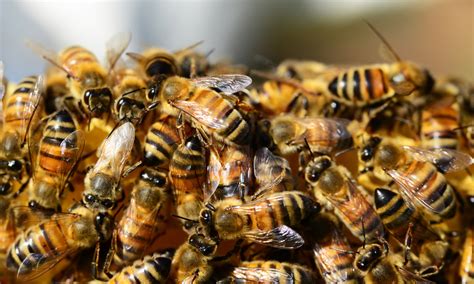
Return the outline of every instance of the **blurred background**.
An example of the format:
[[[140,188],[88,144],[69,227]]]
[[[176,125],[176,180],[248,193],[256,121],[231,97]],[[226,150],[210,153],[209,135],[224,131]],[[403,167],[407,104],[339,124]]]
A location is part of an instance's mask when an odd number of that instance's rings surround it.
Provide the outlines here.
[[[133,33],[132,43],[128,50],[138,52],[149,46],[159,46],[173,51],[204,39],[198,50],[205,52],[215,49],[211,56],[211,61],[228,58],[237,63],[243,63],[255,68],[267,68],[285,58],[310,59],[337,64],[365,64],[385,61],[378,53],[380,42],[362,20],[367,19],[381,31],[402,58],[411,60],[429,68],[435,74],[446,74],[463,77],[472,80],[474,76],[474,0],[405,0],[325,1],[231,0],[146,1],[128,0],[115,1],[69,0],[44,1],[0,0],[0,60],[4,60],[6,76],[16,82],[24,76],[41,72],[46,63],[25,46],[25,40],[30,39],[56,51],[72,44],[80,44],[92,50],[100,58],[104,58],[106,41],[117,32],[128,31]]]

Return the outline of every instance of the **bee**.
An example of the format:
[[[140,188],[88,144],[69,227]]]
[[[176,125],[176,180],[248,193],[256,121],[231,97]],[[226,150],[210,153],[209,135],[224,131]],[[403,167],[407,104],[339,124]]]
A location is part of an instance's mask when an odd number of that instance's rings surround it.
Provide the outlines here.
[[[164,232],[166,221],[169,215],[171,198],[167,178],[167,171],[146,167],[141,173],[138,181],[132,190],[130,203],[121,218],[113,238],[114,249],[113,247],[114,264],[118,267],[121,267],[132,264],[132,262],[142,257],[147,249],[158,236]]]
[[[267,195],[250,202],[244,203],[240,200],[234,199],[227,199],[208,205],[205,209],[201,210],[199,221],[201,228],[205,236],[217,241],[224,240],[228,240],[243,239],[268,246],[279,248],[293,249],[301,247],[305,242],[300,235],[290,227],[298,226],[304,221],[312,217],[321,210],[320,205],[314,201],[304,193],[297,191],[287,191]]]
[[[214,147],[210,152],[208,166],[208,183],[209,183],[204,192],[204,200],[209,200],[213,202],[229,198],[234,198],[242,200],[249,192],[252,180],[252,161],[249,153],[250,149],[244,148],[243,149],[227,146],[225,146],[220,152]]]
[[[176,204],[176,211],[179,216],[189,219],[197,217],[203,205],[203,188],[206,183],[207,165],[205,155],[205,150],[200,141],[196,136],[192,136],[178,146],[174,153],[170,162],[169,171],[169,180],[171,184]],[[189,229],[194,224],[184,222],[185,229]]]
[[[369,140],[368,144],[362,147],[362,158],[364,162],[368,162],[372,164],[374,169],[381,169],[399,186],[401,195],[405,201],[413,207],[419,209],[425,218],[431,222],[437,223],[444,220],[453,218],[456,214],[457,204],[453,189],[447,182],[443,173],[456,170],[463,169],[472,163],[472,159],[469,155],[456,151],[445,149],[431,150],[410,146],[398,146],[394,143],[377,138]]]
[[[210,262],[215,254],[217,249],[217,244],[203,235],[201,234],[193,234],[188,239],[188,241],[180,246],[175,253],[172,261],[171,268],[170,278],[180,283],[204,283],[211,278],[214,269]]]
[[[467,230],[463,248],[462,251],[462,258],[461,263],[459,269],[459,273],[461,280],[462,284],[472,283],[474,280],[474,236],[473,231],[471,226]]]
[[[458,105],[451,102],[440,102],[423,108],[421,116],[421,147],[428,149],[437,149],[441,148],[446,149],[459,149],[459,142],[458,131],[454,130],[460,127],[459,111]]]
[[[70,96],[68,85],[68,80],[67,76],[64,72],[57,68],[53,66],[47,69],[45,79],[45,111],[48,115],[53,113],[61,109],[61,106],[64,106],[66,104],[65,99]]]
[[[111,217],[105,214],[100,213],[97,215],[80,204],[76,204],[69,213],[57,213],[51,216],[51,218],[45,221],[37,220],[37,223],[17,237],[16,241],[10,247],[8,251],[6,262],[8,270],[17,273],[17,277],[22,281],[29,281],[42,275],[54,267],[60,261],[68,257],[72,257],[78,252],[85,249],[93,247],[97,242],[110,239],[112,225],[113,221]]]
[[[347,129],[347,122],[342,119],[318,118],[297,118],[293,116],[286,115],[277,117],[271,121],[271,125],[270,132],[279,150],[284,154],[288,154],[297,152],[303,148],[307,142],[313,152],[324,153],[339,152],[348,149],[353,146],[353,141],[351,133]]]
[[[180,76],[187,78],[191,78],[205,76],[210,67],[209,61],[207,59],[210,53],[204,54],[194,51],[194,48],[202,43],[202,40],[190,46],[175,52],[174,53],[175,58],[178,66],[179,66],[179,71]]]
[[[120,183],[122,172],[132,150],[135,139],[135,128],[132,123],[127,122],[116,128],[107,138],[98,149],[98,160],[91,170],[87,172],[84,182],[84,190],[82,194],[82,200],[86,207],[94,211],[105,212],[114,208],[119,200],[123,198],[123,192]]]
[[[12,199],[7,196],[0,196],[0,259],[4,260],[4,258],[10,245],[15,241],[18,232],[13,218],[12,217],[12,213],[11,209]]]
[[[252,199],[254,200],[261,196],[272,193],[291,191],[295,189],[295,181],[292,175],[290,166],[288,160],[282,157],[274,155],[271,151],[266,148],[261,148],[255,153],[254,160],[254,172],[256,183],[258,187],[257,191],[252,195]]]
[[[276,69],[276,74],[282,76],[289,78],[294,78],[300,80],[313,79],[322,75],[328,71],[329,66],[323,63],[315,61],[305,60],[299,60],[289,59],[285,60],[278,65]]]
[[[138,67],[140,72],[144,74],[145,78],[148,80],[153,80],[160,76],[160,75],[169,76],[179,75],[180,73],[179,67],[175,57],[172,53],[160,48],[151,48],[146,50],[141,54],[132,52],[128,52],[125,54],[138,63]]]
[[[362,192],[351,178],[350,172],[342,166],[338,166],[327,156],[319,156],[312,159],[305,167],[305,179],[311,187],[314,195],[319,200],[323,200],[329,209],[334,209],[334,212],[354,236],[363,241],[372,241],[384,236],[383,224],[382,221]]]
[[[29,178],[29,172],[27,175],[27,153],[24,147],[30,128],[38,121],[34,117],[39,117],[42,110],[41,99],[44,88],[44,78],[41,76],[30,76],[23,79],[12,93],[6,95],[3,99],[3,129],[2,138],[0,144],[0,172],[2,175],[0,186],[0,194],[5,195],[10,194],[14,188],[14,181],[18,181],[25,185]]]
[[[392,64],[373,65],[349,68],[345,72],[341,72],[331,80],[327,86],[329,92],[333,99],[347,105],[358,107],[376,106],[380,106],[399,97],[404,97],[410,95],[414,96],[418,95],[429,94],[433,88],[435,81],[428,71],[411,62],[401,60],[382,35],[369,23],[367,23],[370,28],[382,41],[396,62]]]
[[[153,253],[155,254],[146,256],[142,259],[136,261],[131,265],[124,268],[116,274],[107,282],[110,283],[165,283],[168,278],[170,272],[172,260],[170,254]]]
[[[236,105],[235,101],[240,100],[229,94],[242,90],[251,83],[251,78],[244,75],[223,75],[212,77],[201,77],[192,80],[178,77],[171,77],[167,79],[161,84],[160,91],[160,97],[167,102],[177,110],[189,116],[194,123],[194,127],[202,129],[204,133],[211,134],[220,142],[224,142],[227,145],[236,147],[241,146],[248,145],[251,139],[252,127],[249,121]],[[212,89],[219,89],[222,93],[218,92]]]
[[[158,166],[168,165],[175,151],[179,144],[180,140],[179,131],[172,125],[176,125],[176,119],[172,117],[167,117],[160,120],[151,125],[145,137],[144,156],[144,165],[153,167]]]
[[[321,225],[324,225],[320,227],[323,232],[322,236],[320,236],[318,231],[318,236],[313,246],[314,259],[316,266],[326,283],[358,283],[358,276],[353,266],[354,256],[351,252],[351,248],[344,235],[342,235],[337,228],[335,223],[328,220]]]
[[[224,280],[219,281],[219,283],[295,283],[316,283],[317,279],[316,275],[311,269],[301,265],[286,262],[270,261],[245,261],[240,263],[238,267],[236,267],[232,270],[231,275]]]
[[[47,122],[42,134],[39,144],[39,149],[34,170],[33,181],[30,185],[29,198],[29,206],[33,208],[40,208],[46,210],[56,210],[60,211],[60,206],[59,197],[64,189],[73,169],[80,158],[85,144],[85,137],[82,131],[78,130],[72,117],[66,110],[60,110],[53,114]]]

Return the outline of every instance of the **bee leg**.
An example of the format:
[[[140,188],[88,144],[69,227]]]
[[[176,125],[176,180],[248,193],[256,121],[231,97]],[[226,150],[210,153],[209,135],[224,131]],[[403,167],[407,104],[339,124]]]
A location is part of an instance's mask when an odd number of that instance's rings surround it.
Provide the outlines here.
[[[207,133],[203,130],[200,128],[196,128],[196,134],[198,138],[203,145],[203,146],[207,148],[211,146],[213,144],[212,141],[212,136],[207,135]]]
[[[111,265],[113,261],[113,258],[115,254],[116,241],[117,235],[117,230],[114,230],[114,232],[112,238],[112,242],[110,250],[108,251],[104,265],[104,273],[110,280],[113,276],[113,273],[110,272]]]
[[[126,177],[138,168],[142,166],[143,166],[143,161],[141,160],[137,162],[131,166],[130,166],[126,169],[124,171],[122,175],[122,178],[124,178]]]
[[[100,260],[100,247],[101,243],[99,240],[96,244],[94,252],[93,260],[91,264],[92,266],[92,276],[94,279],[104,281],[108,281],[107,277],[104,276],[104,271],[100,272],[99,266]]]
[[[292,100],[287,107],[287,108],[286,112],[289,113],[293,114],[297,117],[298,117],[302,118],[306,116],[309,108],[309,103],[307,98],[308,97],[304,96],[300,91]]]
[[[184,132],[185,124],[183,112],[180,111],[176,120],[176,125],[179,137],[181,142],[184,142],[185,140],[185,136]]]
[[[26,185],[27,187],[29,181],[24,182],[26,183],[22,183],[18,191],[17,191],[13,194],[13,198],[17,198],[26,188]]]
[[[412,237],[414,224],[411,221],[410,223],[405,236],[404,247],[404,266],[406,266],[409,261],[409,254],[411,250],[412,241]]]
[[[190,75],[190,77],[191,79],[196,78],[197,74],[197,71],[196,62],[195,58],[191,58]]]

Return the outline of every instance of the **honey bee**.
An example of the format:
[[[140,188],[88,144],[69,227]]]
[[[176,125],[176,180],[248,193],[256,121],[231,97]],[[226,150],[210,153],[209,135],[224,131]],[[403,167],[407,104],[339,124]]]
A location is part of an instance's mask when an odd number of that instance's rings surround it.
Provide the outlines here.
[[[189,115],[194,123],[194,128],[203,129],[205,133],[210,133],[219,141],[231,146],[241,146],[249,144],[252,130],[249,122],[241,111],[236,107],[234,102],[239,99],[229,95],[241,90],[251,83],[251,78],[244,75],[222,75],[213,77],[202,77],[190,80],[185,78],[175,77],[171,77],[165,80],[161,87],[160,96],[179,111]],[[210,88],[219,89],[222,93],[218,92]]]
[[[33,208],[40,208],[46,210],[56,210],[60,211],[59,197],[64,189],[73,169],[80,158],[85,144],[85,137],[83,132],[77,128],[71,115],[66,110],[61,110],[52,115],[46,124],[39,145],[39,149],[34,170],[33,181],[30,185],[29,198],[29,206]]]
[[[358,276],[353,266],[354,256],[351,252],[351,248],[345,237],[338,230],[334,222],[325,222],[321,228],[324,233],[315,242],[313,246],[314,260],[317,267],[325,282],[328,283],[358,283]]]
[[[299,80],[312,79],[322,75],[328,71],[329,66],[323,63],[315,61],[305,60],[299,60],[289,59],[285,60],[278,65],[276,69],[276,74],[282,76],[290,78],[294,78]]]
[[[289,163],[285,158],[277,156],[272,153],[266,148],[261,148],[255,153],[254,160],[254,172],[256,183],[258,187],[257,191],[252,195],[252,199],[254,200],[265,194],[267,194],[287,191],[291,191],[295,189],[295,181],[292,175]]]
[[[67,76],[64,72],[57,68],[52,66],[52,67],[47,69],[45,79],[45,111],[47,114],[51,114],[61,109],[66,103],[65,101],[67,97],[70,97],[68,85],[68,80]]]
[[[225,279],[218,282],[222,284],[225,283],[293,283],[316,283],[317,279],[316,274],[310,269],[304,266],[287,262],[269,261],[244,261],[239,264],[239,266],[233,269],[230,276]]]
[[[286,116],[279,116],[271,121],[271,125],[270,132],[280,151],[284,154],[294,153],[303,148],[307,142],[313,152],[324,153],[339,152],[352,147],[353,143],[352,135],[346,127],[347,123],[344,119],[316,118],[298,118],[288,115]]]
[[[112,225],[113,221],[110,216],[100,213],[96,215],[91,211],[79,204],[71,208],[71,213],[57,213],[51,216],[49,220],[45,221],[37,220],[36,224],[23,232],[9,248],[6,262],[8,270],[17,273],[17,277],[22,281],[29,281],[42,275],[51,269],[63,259],[74,256],[77,252],[94,246],[97,242],[110,239]]]
[[[95,211],[106,212],[114,208],[119,200],[123,198],[123,192],[120,183],[121,176],[125,165],[129,157],[133,147],[135,139],[135,128],[132,123],[126,122],[114,130],[101,145],[98,151],[98,160],[91,170],[87,172],[84,182],[83,202],[86,207]]]
[[[250,153],[249,154],[250,149],[243,149],[226,146],[220,151],[214,148],[210,152],[208,166],[208,183],[209,183],[204,192],[204,200],[209,200],[213,202],[229,198],[236,198],[242,200],[249,192],[252,180],[252,163]]]
[[[165,227],[165,223],[169,215],[171,198],[168,185],[166,171],[147,167],[141,173],[137,183],[132,190],[130,203],[123,215],[116,229],[113,240],[114,264],[119,267],[129,265],[134,261],[142,257],[147,249],[158,236],[164,232]]]
[[[161,75],[166,76],[170,76],[179,75],[180,72],[178,64],[175,57],[172,53],[160,48],[151,48],[146,50],[142,54],[131,52],[127,52],[126,55],[137,62],[140,72],[142,72],[148,80],[153,80]]]
[[[305,167],[305,179],[311,187],[314,195],[319,200],[323,200],[328,209],[334,209],[334,212],[354,236],[363,241],[372,241],[384,236],[383,224],[382,221],[376,212],[367,200],[362,192],[351,178],[350,172],[342,166],[338,166],[327,156],[319,156],[312,159]]]
[[[179,71],[180,76],[187,78],[192,78],[196,77],[205,76],[210,67],[210,65],[207,59],[210,54],[203,54],[195,51],[194,48],[202,43],[202,40],[190,46],[175,52],[174,53],[175,58],[178,66],[179,66]]]
[[[327,86],[330,93],[333,99],[347,105],[358,107],[368,107],[380,106],[396,98],[411,95],[415,96],[418,95],[429,94],[433,88],[435,82],[430,73],[411,62],[405,61],[398,56],[385,39],[370,23],[367,23],[370,28],[382,41],[396,62],[392,64],[373,65],[349,68],[344,72],[340,72]]]
[[[399,186],[402,197],[411,207],[419,209],[425,218],[431,222],[437,222],[452,218],[456,215],[456,200],[453,189],[447,182],[443,173],[449,171],[453,171],[465,168],[472,163],[472,159],[469,155],[456,151],[445,149],[431,150],[410,146],[398,146],[391,142],[377,138],[376,140],[372,139],[362,149],[362,157],[364,162],[368,162],[372,164],[374,169],[376,168],[381,169]]]
[[[473,231],[471,226],[467,230],[463,248],[462,251],[462,258],[461,263],[459,269],[459,273],[461,280],[462,284],[472,283],[474,280],[474,236]]]
[[[200,212],[199,222],[202,230],[205,236],[217,241],[224,240],[228,240],[243,239],[268,246],[279,248],[293,249],[301,247],[305,242],[300,235],[290,227],[298,226],[304,221],[312,217],[321,210],[320,205],[314,201],[308,196],[301,192],[295,191],[287,191],[267,195],[250,202],[244,203],[240,200],[234,199],[226,199],[209,205]]]
[[[0,186],[0,194],[5,195],[10,194],[14,188],[14,181],[19,181],[25,186],[30,174],[26,174],[28,168],[26,164],[28,162],[26,149],[23,147],[26,143],[27,137],[32,126],[38,120],[34,117],[39,117],[39,113],[42,111],[41,98],[44,88],[44,78],[41,76],[31,76],[23,79],[12,93],[6,95],[3,99],[4,104],[3,113],[3,129],[2,139],[0,143],[1,148],[0,159],[0,172],[2,176]]]
[[[437,149],[441,148],[446,149],[459,149],[459,137],[458,132],[454,129],[458,129],[460,125],[459,112],[457,105],[452,102],[441,102],[439,103],[433,104],[427,107],[423,108],[421,116],[422,121],[420,130],[421,134],[421,147],[428,149]]]
[[[180,141],[180,137],[177,129],[172,125],[176,125],[176,120],[172,117],[167,117],[160,120],[151,125],[145,137],[144,156],[144,164],[147,166],[159,166],[168,165]]]
[[[107,282],[116,284],[121,283],[165,283],[168,278],[170,272],[172,259],[170,255],[166,253],[165,254],[155,253],[152,255],[148,255],[141,259],[136,261],[131,265],[124,268],[116,274]]]
[[[205,156],[205,151],[199,139],[195,136],[191,136],[179,146],[174,153],[170,162],[169,171],[169,179],[172,187],[176,205],[176,211],[179,216],[189,219],[197,217],[203,205],[203,188],[206,183],[207,166]],[[192,222],[184,222],[185,229],[189,229],[193,226]]]

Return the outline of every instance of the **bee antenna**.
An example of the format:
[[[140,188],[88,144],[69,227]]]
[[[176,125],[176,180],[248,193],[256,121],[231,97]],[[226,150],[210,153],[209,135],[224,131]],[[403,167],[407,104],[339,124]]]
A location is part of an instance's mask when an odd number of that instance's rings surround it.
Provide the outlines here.
[[[312,150],[311,149],[311,148],[307,140],[307,138],[304,138],[304,140],[305,144],[309,151],[313,159],[314,157],[315,159],[315,156]]]
[[[192,220],[188,218],[181,216],[173,214],[170,216],[180,219],[194,223],[198,223],[198,221],[196,220]]]
[[[213,48],[205,54],[205,58],[207,59],[212,53],[215,53],[213,52],[217,49]]]
[[[369,21],[365,19],[362,19],[383,43],[388,49],[398,62],[402,61],[400,57],[389,43],[385,38]]]
[[[206,208],[208,208],[210,210],[215,212],[216,210],[215,206],[210,203],[208,203],[206,204]]]
[[[146,88],[138,88],[127,92],[123,94],[122,95],[122,96],[126,96],[139,91],[146,90],[148,89]]]
[[[362,227],[363,237],[363,248],[365,248],[366,242],[366,237],[365,228],[364,221],[361,216]]]

